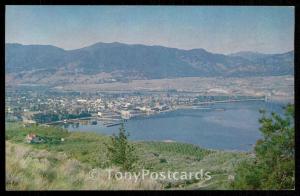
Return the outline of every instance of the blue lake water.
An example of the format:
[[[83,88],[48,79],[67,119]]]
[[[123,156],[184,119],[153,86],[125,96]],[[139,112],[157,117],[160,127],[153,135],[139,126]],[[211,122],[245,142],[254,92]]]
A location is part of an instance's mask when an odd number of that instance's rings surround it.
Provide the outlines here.
[[[194,144],[203,147],[213,149],[247,151],[252,150],[255,143],[261,136],[259,130],[259,125],[258,120],[260,117],[259,109],[265,109],[270,112],[272,111],[283,114],[282,108],[283,104],[259,101],[255,101],[251,102],[228,103],[222,104],[214,104],[206,107],[225,109],[224,111],[189,109],[184,109],[145,117],[141,117],[129,120],[125,124],[125,129],[130,132],[129,140],[157,141],[170,140],[180,142]],[[118,133],[119,126],[107,127],[103,126],[101,122],[96,125],[79,125],[79,127],[70,126],[67,128],[71,131],[84,131],[95,132],[110,135],[114,133]]]

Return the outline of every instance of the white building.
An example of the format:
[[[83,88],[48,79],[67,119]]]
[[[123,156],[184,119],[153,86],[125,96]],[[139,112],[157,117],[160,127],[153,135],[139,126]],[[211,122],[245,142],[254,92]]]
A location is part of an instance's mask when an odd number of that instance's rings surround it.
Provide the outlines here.
[[[121,117],[124,119],[130,119],[131,116],[130,111],[122,110],[121,110],[120,114],[121,112]]]
[[[84,99],[78,99],[77,102],[80,103],[86,103],[88,101]]]

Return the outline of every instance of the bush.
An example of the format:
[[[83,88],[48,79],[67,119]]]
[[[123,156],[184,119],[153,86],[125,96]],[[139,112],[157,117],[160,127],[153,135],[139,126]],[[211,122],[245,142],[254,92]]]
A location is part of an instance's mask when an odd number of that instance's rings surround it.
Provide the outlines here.
[[[167,163],[167,160],[164,158],[159,159],[160,161],[160,163]]]

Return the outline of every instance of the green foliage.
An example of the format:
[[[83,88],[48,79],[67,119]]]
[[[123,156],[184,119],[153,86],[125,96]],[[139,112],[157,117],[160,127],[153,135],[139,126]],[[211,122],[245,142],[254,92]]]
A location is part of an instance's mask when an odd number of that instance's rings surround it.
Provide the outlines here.
[[[79,114],[48,114],[38,113],[33,115],[33,120],[34,120],[38,123],[47,123],[51,122],[56,121],[67,119],[73,119],[80,118],[91,117],[91,114],[86,112],[82,112]]]
[[[263,115],[259,121],[261,125],[260,130],[263,136],[263,139],[257,141],[255,148],[255,153],[256,157],[251,161],[243,161],[237,168],[237,174],[235,182],[232,184],[234,188],[241,189],[294,189],[295,184],[294,180],[295,172],[295,162],[294,158],[295,154],[294,125],[294,105],[287,105],[284,118],[275,113],[271,113],[271,116],[267,116],[266,111],[259,111]]]
[[[126,171],[129,170],[133,169],[134,165],[135,162],[136,164],[137,158],[137,157],[135,153],[135,149],[133,145],[129,144],[127,137],[129,136],[124,127],[124,125],[122,122],[118,135],[113,135],[111,138],[111,144],[107,145],[108,153],[108,158],[111,162],[111,163],[121,167],[121,169]]]
[[[43,127],[45,126],[32,125],[28,127],[24,127],[22,124],[16,123],[6,123],[6,127],[5,136],[7,140],[12,140],[16,142],[23,142],[27,134],[32,133],[36,134],[40,137],[43,138],[51,143],[53,142],[56,143],[62,139],[60,138],[63,138],[68,137],[70,133],[65,129],[58,127]]]
[[[196,145],[188,144],[173,142],[167,143],[169,142],[145,142],[145,145],[148,145],[148,148],[150,148],[156,151],[168,153],[174,155],[174,153],[181,155],[187,156],[188,155],[193,156],[197,158],[197,160],[200,160],[205,156],[211,153],[213,151],[205,149],[204,149],[197,146]]]
[[[34,144],[35,145],[30,144],[32,147],[40,149],[46,149],[50,151],[61,152],[65,152],[69,156],[78,160],[84,163],[87,163],[93,166],[97,166],[103,168],[107,167],[107,163],[105,153],[106,146],[105,148],[104,142],[109,138],[100,134],[92,133],[68,132],[67,130],[56,126],[52,126],[48,127],[35,125],[29,127],[25,127],[20,123],[6,123],[6,128],[5,135],[7,140],[17,143],[25,143],[25,139],[26,135],[30,133],[34,133],[43,138],[47,141],[46,143]],[[64,138],[65,142],[61,142],[61,138]]]
[[[38,113],[33,115],[33,120],[34,120],[39,123],[46,123],[54,121],[58,121],[59,119],[57,114],[46,114]]]
[[[167,160],[164,158],[160,158],[159,161],[160,159],[160,163],[167,163]]]
[[[197,172],[202,169],[206,171],[210,171],[213,175],[212,180],[202,183],[194,183],[190,184],[184,181],[180,182],[185,187],[189,189],[228,189],[228,174],[233,174],[234,165],[249,156],[245,153],[239,152],[232,152],[209,150],[193,145],[175,142],[132,142],[126,141],[135,148],[134,154],[139,158],[134,165],[134,170],[148,169],[153,172],[166,171],[186,171]],[[46,150],[54,155],[50,160],[49,156],[47,159],[51,164],[56,165],[59,154],[65,154],[67,159],[72,159],[77,160],[86,165],[92,168],[96,168],[107,169],[112,163],[107,159],[108,152],[107,145],[111,146],[112,143],[110,137],[100,134],[88,132],[69,132],[65,129],[54,126],[47,127],[43,126],[37,126],[25,127],[20,123],[6,123],[5,126],[6,141],[36,150]],[[63,142],[57,143],[27,144],[24,139],[28,133],[35,133],[40,136],[44,136],[48,138],[64,138]],[[65,172],[65,169],[57,171],[59,175],[55,176],[48,175],[50,179],[45,182],[45,186],[52,186],[53,183],[60,187],[67,189],[76,186],[71,184],[60,176]],[[110,182],[108,189],[112,189],[116,188],[116,180],[111,184]],[[170,184],[170,188],[174,188],[179,182],[175,181]],[[73,182],[76,178],[72,176],[65,176]],[[33,174],[40,175],[29,169],[28,175]],[[26,178],[26,181],[30,182],[34,179],[38,179],[36,176],[31,179]],[[120,183],[123,187],[128,188],[129,184]],[[22,170],[18,175],[23,175],[27,170]],[[16,171],[12,164],[12,171]],[[28,167],[34,169],[32,164]],[[139,186],[137,182],[132,184]],[[50,180],[53,176],[55,180]],[[39,188],[46,189],[44,186]],[[99,181],[93,181],[97,184]],[[89,181],[86,185],[90,185]],[[148,183],[145,180],[144,184]],[[19,158],[22,156],[16,156]],[[70,168],[68,165],[66,168]]]

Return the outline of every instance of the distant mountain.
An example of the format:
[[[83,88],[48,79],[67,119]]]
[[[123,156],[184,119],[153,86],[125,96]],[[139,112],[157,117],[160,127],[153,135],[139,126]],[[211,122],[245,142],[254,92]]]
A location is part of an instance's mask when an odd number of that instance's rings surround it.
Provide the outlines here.
[[[10,77],[19,80],[19,82],[28,81],[35,83],[46,81],[53,82],[45,79],[50,77],[55,79],[58,75],[61,81],[70,82],[65,78],[76,77],[90,76],[106,72],[113,78],[143,79],[162,78],[193,76],[225,76],[223,77],[236,76],[240,77],[247,76],[262,76],[292,74],[294,73],[294,51],[282,54],[264,54],[249,52],[243,52],[227,55],[211,53],[203,49],[199,49],[185,50],[160,46],[132,45],[115,42],[113,43],[97,43],[93,45],[79,49],[73,50],[64,50],[55,46],[45,45],[34,45],[6,44],[5,49],[5,62],[6,72]]]
[[[271,54],[267,54],[255,52],[249,51],[241,51],[239,52],[230,54],[229,56],[237,57],[241,57],[247,59],[251,61],[256,60],[262,58],[269,57],[267,56],[272,56]]]
[[[31,45],[11,44],[5,44],[5,65],[8,72],[14,72],[32,70],[36,69],[55,68],[60,64],[62,59],[66,56],[66,51],[60,48],[54,46],[48,45]]]

